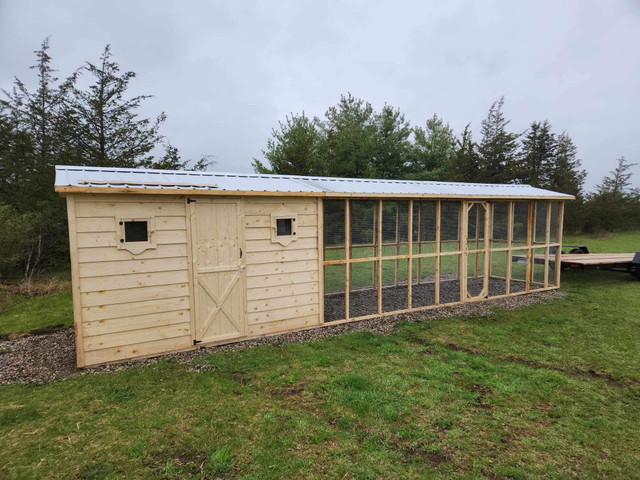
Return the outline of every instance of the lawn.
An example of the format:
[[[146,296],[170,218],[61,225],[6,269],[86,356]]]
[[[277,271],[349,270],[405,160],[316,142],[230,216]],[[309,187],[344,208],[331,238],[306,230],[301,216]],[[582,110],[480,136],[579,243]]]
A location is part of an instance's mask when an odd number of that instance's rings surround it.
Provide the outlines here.
[[[628,274],[572,271],[563,273],[564,300],[512,310],[498,310],[485,318],[459,318],[403,324],[391,336],[359,332],[296,345],[270,346],[202,356],[185,363],[165,360],[110,373],[73,378],[42,385],[13,385],[0,387],[0,477],[5,478],[364,478],[639,478],[640,465],[640,283]],[[571,238],[566,243],[585,243],[596,251],[632,251],[640,248],[640,232],[599,239]]]

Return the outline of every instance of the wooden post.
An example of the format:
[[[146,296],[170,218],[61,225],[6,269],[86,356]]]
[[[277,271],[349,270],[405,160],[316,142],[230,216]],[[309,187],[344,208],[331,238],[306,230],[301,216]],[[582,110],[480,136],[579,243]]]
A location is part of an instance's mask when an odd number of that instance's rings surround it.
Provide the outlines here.
[[[377,311],[380,315],[382,312],[382,201],[380,198],[377,202],[377,222],[376,226],[377,232],[377,236],[379,241],[376,252],[377,254],[377,260],[376,264],[377,268]]]
[[[510,294],[510,286],[512,267],[512,244],[513,234],[514,206],[514,202],[510,201],[508,203],[507,242],[507,251],[506,268],[505,277],[506,275],[505,293],[506,295]]]
[[[400,202],[396,200],[396,224],[395,235],[396,245],[395,243],[396,249],[396,256],[400,255],[399,254],[399,245],[400,241],[399,236],[399,210]],[[395,285],[398,286],[398,282],[399,278],[398,277],[399,261],[397,258],[395,261]]]
[[[439,305],[440,277],[440,268],[441,264],[440,260],[441,238],[441,202],[439,199],[436,203],[436,229],[435,236],[436,243],[435,247],[436,251],[435,263],[436,261],[435,270],[435,295],[434,301],[435,305]]]
[[[490,255],[490,226],[489,203],[483,203],[484,217],[484,247],[483,280],[483,286],[482,293],[484,297],[488,297],[489,293],[489,271],[490,263],[489,265]]]
[[[556,222],[556,242],[558,245],[556,249],[556,256],[555,254],[556,262],[554,276],[554,283],[556,287],[560,287],[561,265],[561,252],[562,248],[563,226],[564,205],[564,201],[558,201],[558,209]]]
[[[525,273],[525,291],[528,292],[530,291],[531,276],[532,270],[532,257],[531,253],[532,249],[533,219],[534,218],[533,211],[533,202],[529,200],[528,205],[528,214],[527,237],[526,264]]]
[[[418,201],[418,221],[417,225],[418,233],[418,254],[422,253],[421,249],[422,247],[422,201]],[[417,284],[421,284],[421,259],[420,256],[417,260]]]
[[[345,200],[345,270],[345,320],[350,319],[349,304],[349,300],[351,285],[351,266],[350,262],[351,256],[351,232],[350,209],[350,200]]]
[[[377,253],[378,243],[382,243],[379,241],[377,241],[377,235],[378,231],[377,227],[378,221],[377,222],[378,206],[378,201],[376,201],[375,206],[373,213],[373,226],[372,224],[373,233],[372,231],[373,242],[371,246],[373,249],[373,256],[378,256]],[[377,263],[373,262],[372,273],[372,284],[374,289],[378,288],[377,287],[377,271],[376,264]]]
[[[68,229],[69,235],[71,270],[74,323],[74,330],[77,366],[82,367],[86,365],[84,351],[84,345],[85,341],[83,331],[83,324],[81,298],[81,288],[80,284],[77,233],[77,226],[75,202],[75,195],[71,194],[66,196],[66,200],[68,220]]]
[[[461,202],[462,212],[459,216],[459,250],[461,250],[461,254],[459,254],[459,272],[458,272],[460,287],[460,301],[465,302],[467,299],[467,280],[468,258],[468,212],[469,210],[467,202]]]
[[[407,278],[408,282],[407,287],[407,308],[412,308],[412,268],[413,246],[413,199],[410,199],[408,205],[408,251],[409,257],[407,261]]]
[[[320,324],[324,323],[324,298],[325,294],[324,249],[324,203],[322,198],[318,198],[317,202],[318,234],[317,238],[318,246],[318,258],[319,304],[318,315]]]
[[[548,288],[549,262],[549,251],[550,235],[551,213],[551,201],[547,201],[546,204],[545,243],[545,248],[544,271],[544,288]]]

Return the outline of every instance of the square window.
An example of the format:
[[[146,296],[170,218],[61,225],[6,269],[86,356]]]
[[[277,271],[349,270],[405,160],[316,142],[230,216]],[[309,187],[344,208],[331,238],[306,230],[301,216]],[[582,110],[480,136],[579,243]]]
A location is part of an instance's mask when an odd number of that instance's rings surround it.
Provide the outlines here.
[[[293,218],[278,218],[276,220],[277,232],[277,236],[291,236],[293,232]]]
[[[128,243],[133,242],[148,242],[148,221],[124,221],[124,241]]]

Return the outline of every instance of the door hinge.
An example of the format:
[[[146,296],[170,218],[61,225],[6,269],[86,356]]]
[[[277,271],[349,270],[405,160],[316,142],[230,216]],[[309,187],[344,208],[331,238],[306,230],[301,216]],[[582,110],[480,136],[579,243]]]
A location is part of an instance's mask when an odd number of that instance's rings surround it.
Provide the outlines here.
[[[187,204],[193,203],[197,201],[195,199],[187,198]]]
[[[195,340],[194,338],[193,343],[193,345],[198,345],[196,344],[202,343],[202,340]]]
[[[244,257],[243,256],[243,252],[241,247],[239,250],[240,258]]]

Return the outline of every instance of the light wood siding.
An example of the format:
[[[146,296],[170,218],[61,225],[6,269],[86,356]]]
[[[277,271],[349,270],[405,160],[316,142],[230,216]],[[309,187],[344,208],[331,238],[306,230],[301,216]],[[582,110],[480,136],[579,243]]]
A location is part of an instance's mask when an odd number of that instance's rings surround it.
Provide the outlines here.
[[[102,195],[73,195],[69,212],[72,243],[74,278],[74,297],[78,297],[75,317],[78,345],[78,365],[84,366],[185,349],[192,347],[191,316],[188,265],[188,254],[185,198],[176,196]],[[116,223],[116,218],[143,218],[154,217],[156,231],[152,233],[156,247],[137,254],[118,249],[119,239]]]
[[[267,198],[245,198],[245,230],[247,293],[247,336],[270,334],[320,325],[322,321],[320,314],[321,299],[318,266],[318,213],[317,200],[312,198]],[[286,209],[297,215],[297,230],[296,239],[286,246],[271,241],[271,214]]]

